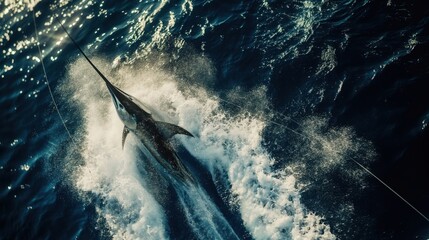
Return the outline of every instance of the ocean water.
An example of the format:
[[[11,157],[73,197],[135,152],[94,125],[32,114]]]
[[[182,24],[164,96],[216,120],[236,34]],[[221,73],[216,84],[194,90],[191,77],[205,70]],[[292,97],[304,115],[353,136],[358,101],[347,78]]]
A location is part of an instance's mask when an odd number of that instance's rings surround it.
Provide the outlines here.
[[[429,129],[429,99],[427,94],[429,73],[429,11],[423,1],[329,1],[325,0],[303,1],[87,1],[80,0],[31,1],[6,0],[0,3],[0,115],[0,239],[429,239],[429,222],[356,163],[360,163],[390,186],[424,215],[429,217]],[[165,177],[168,173],[152,166],[137,138],[130,134],[123,150],[121,144],[123,126],[116,113],[106,87],[97,74],[79,53],[55,20],[56,15],[90,58],[113,83],[151,107],[158,118],[184,127],[196,137],[176,136],[171,140],[179,156],[195,178],[197,184],[187,185]],[[45,79],[38,44],[42,52],[48,83]],[[38,33],[37,39],[33,21],[33,9]]]

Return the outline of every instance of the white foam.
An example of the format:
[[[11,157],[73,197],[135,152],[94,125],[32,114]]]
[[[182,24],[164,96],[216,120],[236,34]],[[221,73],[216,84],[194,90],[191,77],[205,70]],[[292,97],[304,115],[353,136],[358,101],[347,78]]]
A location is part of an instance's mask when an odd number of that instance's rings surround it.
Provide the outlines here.
[[[301,203],[299,190],[294,176],[289,169],[276,171],[272,168],[274,161],[262,145],[262,132],[265,126],[264,121],[245,114],[231,116],[220,108],[218,100],[214,97],[210,97],[203,88],[192,87],[193,96],[183,93],[173,77],[159,70],[149,70],[135,66],[138,72],[128,69],[119,70],[115,84],[125,91],[136,97],[153,108],[160,110],[159,114],[164,118],[187,129],[197,137],[191,139],[179,137],[188,151],[210,170],[214,179],[216,171],[221,171],[220,180],[231,186],[231,207],[238,207],[245,226],[255,239],[335,239],[329,228],[316,214],[307,211]],[[75,92],[75,98],[85,114],[85,164],[80,168],[76,183],[77,188],[84,192],[92,192],[104,199],[107,205],[98,207],[98,212],[107,222],[114,238],[136,239],[141,238],[166,238],[168,230],[162,208],[141,184],[132,156],[126,156],[121,150],[120,138],[122,125],[118,119],[102,82],[81,59],[73,64],[70,73]],[[198,235],[223,234],[218,225],[229,226],[215,206],[202,191],[179,189],[178,194],[189,223]],[[96,61],[101,70],[107,65]]]
[[[214,203],[213,203],[204,190],[196,186],[187,186],[183,187],[179,185],[178,198],[182,206],[189,224],[198,239],[240,239],[235,233],[227,221]]]
[[[339,128],[328,127],[328,119],[321,117],[310,117],[301,122],[302,131],[309,140],[294,149],[290,166],[304,178],[315,180],[325,179],[329,182],[329,174],[337,172],[346,180],[353,184],[356,190],[363,190],[367,185],[366,178],[368,175],[364,170],[356,166],[349,158],[354,158],[368,167],[373,160],[376,152],[370,142],[358,137],[350,127],[343,127]]]
[[[144,188],[135,163],[136,157],[129,151],[122,151],[120,138],[123,126],[116,114],[109,96],[103,90],[104,84],[92,69],[88,68],[87,63],[83,61],[78,61],[69,69],[70,77],[63,91],[68,91],[72,88],[73,99],[84,115],[83,134],[85,138],[83,149],[84,164],[76,170],[75,179],[75,186],[85,197],[87,193],[95,194],[101,200],[103,204],[96,204],[97,212],[106,222],[110,233],[114,239],[168,239],[164,211],[152,195]]]
[[[276,171],[272,169],[273,160],[262,146],[262,140],[261,133],[265,125],[263,121],[244,116],[239,116],[232,118],[227,117],[212,101],[208,101],[207,105],[192,106],[200,109],[200,123],[193,126],[199,126],[200,138],[185,144],[188,150],[212,169],[218,168],[225,173],[225,179],[231,183],[231,192],[234,197],[234,202],[238,205],[245,225],[255,239],[332,239],[336,237],[330,233],[330,228],[322,222],[321,218],[312,213],[306,212],[305,207],[301,204],[299,193],[294,176],[283,171]]]
[[[271,168],[274,161],[262,146],[262,140],[261,133],[265,126],[263,121],[247,115],[242,115],[231,117],[220,108],[217,99],[211,97],[202,89],[198,89],[196,96],[185,96],[171,78],[168,82],[145,78],[145,94],[141,96],[143,101],[157,108],[168,112],[171,119],[178,119],[178,123],[199,137],[192,139],[186,139],[183,143],[189,152],[195,156],[212,171],[213,177],[216,168],[224,173],[225,178],[231,185],[231,191],[242,215],[245,225],[256,239],[274,239],[295,238],[310,239],[314,238],[325,239],[334,239],[329,227],[322,222],[321,218],[312,213],[306,212],[305,208],[300,202],[300,197],[294,176],[283,171],[277,172]],[[146,73],[139,79],[144,79]]]

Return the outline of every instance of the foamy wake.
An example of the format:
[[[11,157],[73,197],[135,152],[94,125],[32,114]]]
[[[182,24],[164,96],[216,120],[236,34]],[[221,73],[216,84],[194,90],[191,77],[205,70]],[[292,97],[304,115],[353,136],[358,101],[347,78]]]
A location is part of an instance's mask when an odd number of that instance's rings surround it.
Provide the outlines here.
[[[222,110],[217,99],[211,96],[202,88],[193,87],[192,91],[187,91],[171,76],[159,70],[150,70],[133,66],[139,70],[121,69],[111,79],[114,84],[154,108],[160,110],[163,117],[193,133],[195,138],[177,137],[191,154],[210,170],[215,181],[221,181],[230,187],[231,200],[229,203],[231,208],[238,208],[245,226],[255,239],[335,239],[329,228],[316,213],[306,211],[300,200],[300,195],[292,169],[274,171],[272,167],[274,161],[262,145],[262,132],[265,126],[264,121],[245,114],[231,116]],[[123,125],[118,119],[104,84],[83,60],[79,60],[70,67],[67,89],[72,90],[73,97],[83,114],[85,128],[84,165],[79,168],[76,175],[76,186],[80,191],[97,195],[104,203],[97,206],[97,211],[107,224],[112,236],[117,239],[168,239],[168,228],[163,208],[141,184],[142,180],[135,166],[135,157],[128,151],[121,151],[121,134]],[[181,188],[178,193],[186,214],[190,225],[200,229],[205,226],[197,226],[199,219],[212,215],[205,223],[211,221],[215,226],[218,222],[227,225],[217,214],[206,210],[217,210],[208,197],[195,189],[183,192]],[[199,198],[199,203],[190,207],[191,198]],[[96,61],[100,69],[110,69],[105,65]]]
[[[162,208],[152,195],[148,193],[144,187],[136,166],[135,157],[132,152],[121,150],[121,134],[123,126],[116,114],[109,96],[103,90],[104,85],[86,64],[82,61],[78,61],[71,67],[66,85],[62,91],[72,93],[71,99],[78,106],[83,115],[84,123],[83,134],[85,138],[83,152],[84,164],[75,171],[75,187],[82,192],[84,197],[88,192],[90,196],[96,195],[96,199],[100,199],[100,203],[95,202],[97,212],[107,226],[110,235],[115,239],[167,239],[166,217]]]
[[[313,213],[308,213],[300,202],[300,195],[293,175],[284,171],[273,171],[272,166],[274,161],[262,146],[261,132],[266,124],[262,121],[245,115],[230,117],[221,111],[216,101],[208,99],[190,99],[177,105],[179,122],[192,131],[200,133],[199,138],[183,142],[187,149],[211,169],[213,177],[216,168],[225,173],[225,180],[229,181],[234,202],[238,205],[245,225],[255,239],[335,239],[334,235],[330,233],[330,228],[321,221],[322,219]],[[199,116],[196,120],[194,116]]]

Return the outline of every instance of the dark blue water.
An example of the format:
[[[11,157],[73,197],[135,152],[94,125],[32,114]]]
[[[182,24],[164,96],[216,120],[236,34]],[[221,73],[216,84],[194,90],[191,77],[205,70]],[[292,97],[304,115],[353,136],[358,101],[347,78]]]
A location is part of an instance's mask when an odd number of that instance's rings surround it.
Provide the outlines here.
[[[427,94],[429,73],[429,11],[423,1],[190,1],[44,1],[33,3],[8,1],[0,3],[0,82],[1,126],[0,147],[0,239],[340,239],[429,239],[429,222],[352,161],[357,161],[368,168],[425,215],[429,216],[429,170],[427,162],[429,158],[429,99]],[[112,82],[153,108],[159,117],[184,127],[194,134],[195,138],[175,137],[172,141],[180,156],[199,183],[192,187],[175,182],[152,168],[134,137],[129,138],[125,148],[121,149],[122,124],[116,114],[104,84],[78,52],[54,19],[57,15],[83,49]],[[43,59],[54,98],[71,136],[66,131],[53,102],[42,69],[32,17],[34,5]]]

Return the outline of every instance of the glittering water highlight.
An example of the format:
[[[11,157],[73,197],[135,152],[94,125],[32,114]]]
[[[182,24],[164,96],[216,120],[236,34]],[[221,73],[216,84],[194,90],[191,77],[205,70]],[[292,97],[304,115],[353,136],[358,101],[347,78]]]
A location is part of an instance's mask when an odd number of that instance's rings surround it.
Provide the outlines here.
[[[11,238],[172,239],[202,238],[247,239],[384,239],[425,238],[428,233],[422,219],[349,159],[356,159],[374,172],[423,212],[427,214],[424,165],[428,115],[422,85],[426,77],[427,19],[424,8],[415,3],[352,1],[341,3],[317,1],[230,3],[192,1],[120,4],[100,1],[8,1],[0,5],[1,26],[1,98],[3,127],[0,141],[1,153],[1,188],[2,221],[12,223],[1,229],[0,235]],[[144,154],[138,140],[131,138],[122,152],[120,141],[122,125],[115,113],[107,92],[95,73],[83,60],[55,22],[54,14],[60,17],[81,46],[114,83],[157,110],[159,116],[191,131],[196,137],[192,139],[177,137],[173,139],[176,150],[198,180],[198,186],[186,187],[166,179]],[[39,29],[39,42],[58,107],[78,144],[72,144],[55,113],[42,72],[30,12],[33,6]]]

